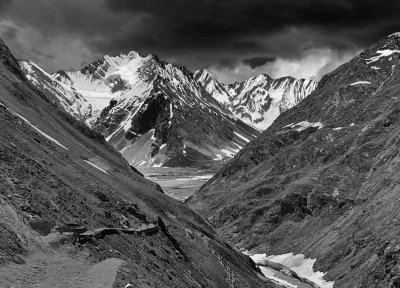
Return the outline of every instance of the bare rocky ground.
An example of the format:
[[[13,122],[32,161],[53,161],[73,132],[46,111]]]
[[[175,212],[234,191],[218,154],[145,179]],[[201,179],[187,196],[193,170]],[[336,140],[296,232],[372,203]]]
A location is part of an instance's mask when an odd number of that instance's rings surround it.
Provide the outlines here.
[[[275,287],[262,277],[252,261],[220,237],[206,221],[183,204],[165,195],[158,185],[144,178],[123,159],[102,137],[57,109],[48,98],[30,86],[19,69],[18,63],[4,44],[0,42],[0,256],[0,287],[124,287],[129,283],[136,287]]]

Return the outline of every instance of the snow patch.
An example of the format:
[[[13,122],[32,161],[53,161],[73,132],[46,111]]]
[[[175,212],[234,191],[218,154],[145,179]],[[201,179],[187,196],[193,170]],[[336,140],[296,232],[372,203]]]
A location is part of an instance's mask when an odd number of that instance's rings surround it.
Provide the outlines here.
[[[370,59],[365,59],[366,63],[369,64],[377,61],[381,58],[390,56],[395,53],[400,53],[400,50],[394,50],[387,49],[383,50],[378,50],[377,53],[379,55],[369,58]]]
[[[231,158],[232,158],[240,151],[239,149],[227,148],[225,149],[221,149],[221,152],[225,154],[227,156]]]
[[[149,132],[151,133],[151,139],[152,141],[156,141],[156,139],[154,135],[155,135],[155,129],[151,129]]]
[[[17,116],[23,120],[29,125],[33,128],[43,136],[47,138],[49,140],[66,150],[68,150],[68,148],[63,145],[58,141],[52,137],[45,133],[41,130],[32,124],[26,119],[20,115],[14,112],[9,109],[13,114]]]
[[[247,143],[251,141],[250,140],[239,134],[235,132],[234,133],[235,135],[242,139]]]
[[[186,149],[186,145],[184,143],[183,151],[182,151],[184,156],[186,156],[187,153],[185,149]]]
[[[216,158],[213,158],[213,160],[218,161],[223,159],[223,156],[219,154],[215,154]]]
[[[87,160],[84,160],[84,162],[85,162],[97,169],[106,174],[110,174],[109,173],[95,164]]]
[[[319,129],[323,128],[323,124],[320,122],[314,122],[314,123],[306,121],[302,121],[295,124],[292,123],[285,126],[282,128],[287,128],[294,129],[299,132],[311,127],[315,127]]]
[[[266,254],[255,254],[251,256],[252,260],[257,264],[262,264],[264,259],[272,262],[281,264],[298,274],[298,276],[309,280],[317,285],[321,288],[333,288],[334,282],[330,281],[330,283],[322,278],[327,274],[319,271],[314,272],[313,267],[316,261],[316,259],[311,259],[305,258],[304,254],[296,254],[290,253],[286,254],[266,256]]]
[[[372,83],[368,81],[357,81],[359,82],[355,82],[351,84],[350,85],[350,86],[361,85],[365,84],[368,85]]]
[[[174,118],[173,117],[173,107],[171,102],[170,104],[170,119]]]

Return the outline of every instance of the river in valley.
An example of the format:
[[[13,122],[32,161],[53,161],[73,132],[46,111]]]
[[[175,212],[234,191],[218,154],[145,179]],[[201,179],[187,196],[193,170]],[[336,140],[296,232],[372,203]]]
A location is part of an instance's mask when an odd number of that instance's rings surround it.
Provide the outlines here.
[[[315,260],[305,258],[302,254],[294,255],[288,254],[267,257],[266,255],[259,254],[250,256],[254,261],[261,264],[267,260],[274,265],[260,266],[261,270],[265,277],[276,283],[281,287],[300,288],[310,288],[314,287],[327,288],[333,288],[333,282],[327,282],[322,279],[324,274],[320,272],[314,272],[312,268]],[[193,168],[161,168],[152,168],[140,169],[146,178],[159,184],[166,194],[182,202],[196,192],[203,185],[217,173],[218,169],[211,169],[201,170]],[[273,269],[278,265],[284,266],[284,269]]]

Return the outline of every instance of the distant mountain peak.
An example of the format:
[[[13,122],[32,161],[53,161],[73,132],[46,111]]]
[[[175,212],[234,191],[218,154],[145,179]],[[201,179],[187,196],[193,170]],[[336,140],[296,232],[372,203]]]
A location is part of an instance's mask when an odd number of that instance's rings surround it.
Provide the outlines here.
[[[247,124],[252,125],[261,130],[265,130],[275,119],[279,114],[293,107],[313,91],[317,86],[317,82],[311,80],[301,79],[296,79],[290,76],[274,79],[268,74],[260,74],[249,79],[247,81],[237,82],[228,85],[221,83],[208,71],[204,69],[196,71],[194,77],[212,97],[233,112],[235,116],[247,123]]]

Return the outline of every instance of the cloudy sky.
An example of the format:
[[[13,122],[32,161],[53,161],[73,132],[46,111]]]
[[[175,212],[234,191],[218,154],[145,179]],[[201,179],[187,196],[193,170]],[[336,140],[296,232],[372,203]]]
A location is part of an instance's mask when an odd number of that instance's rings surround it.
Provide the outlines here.
[[[191,70],[207,68],[223,82],[240,81],[261,73],[267,73],[274,77],[289,76],[317,79],[352,57],[361,50],[383,37],[400,30],[400,1],[394,0],[208,0],[0,0],[0,36],[19,58],[34,60],[48,71],[77,69],[106,54],[135,50],[144,54],[153,53],[170,62],[185,66]]]

